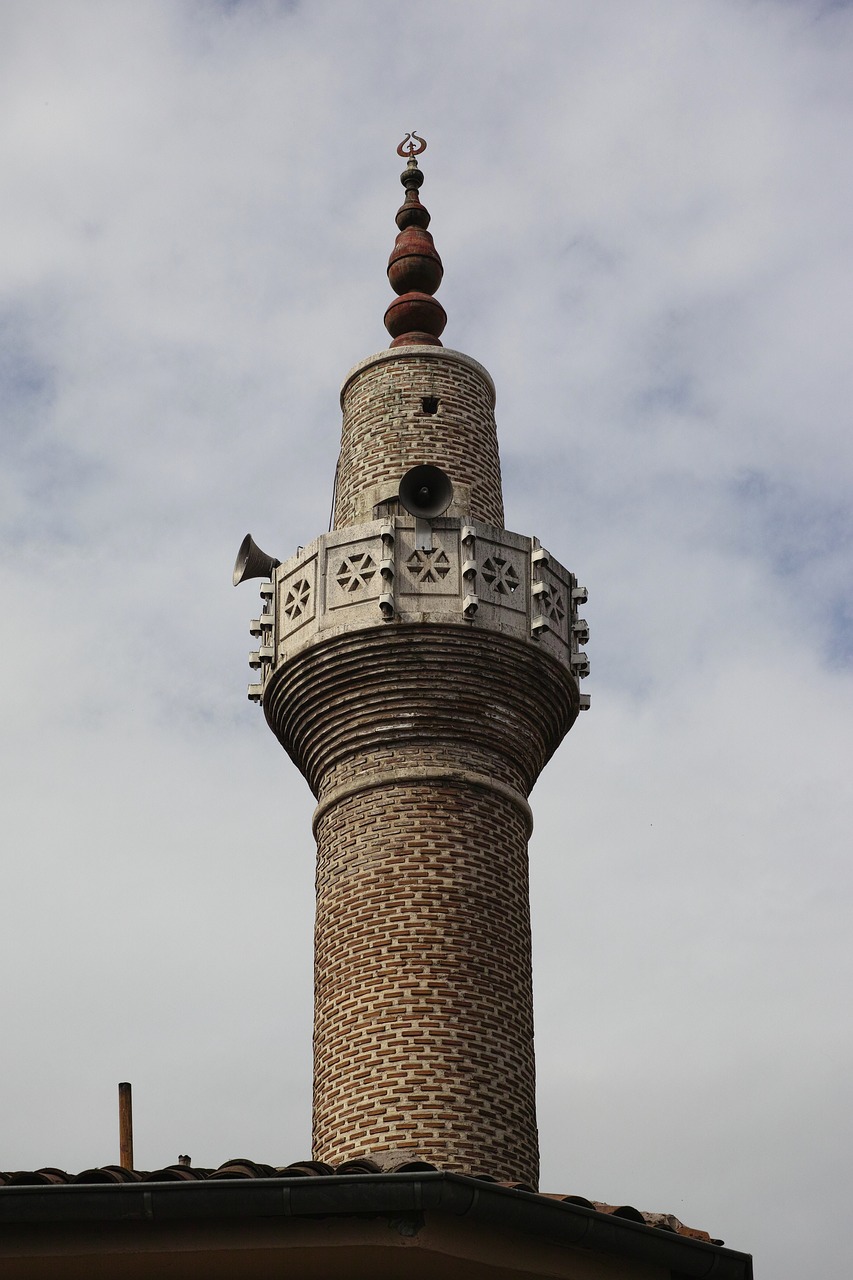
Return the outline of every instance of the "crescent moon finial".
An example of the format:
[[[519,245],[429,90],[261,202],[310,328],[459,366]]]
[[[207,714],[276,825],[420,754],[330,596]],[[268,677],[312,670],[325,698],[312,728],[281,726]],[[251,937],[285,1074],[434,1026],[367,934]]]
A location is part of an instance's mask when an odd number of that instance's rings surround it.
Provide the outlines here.
[[[411,158],[422,153],[426,150],[427,142],[414,131],[406,134],[403,140],[397,147],[397,154],[402,158]]]

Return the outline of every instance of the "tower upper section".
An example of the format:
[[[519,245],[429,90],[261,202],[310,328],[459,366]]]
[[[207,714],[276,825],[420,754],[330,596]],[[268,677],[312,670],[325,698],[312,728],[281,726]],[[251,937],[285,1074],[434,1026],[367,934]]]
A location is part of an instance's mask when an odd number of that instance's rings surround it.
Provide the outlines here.
[[[419,190],[424,180],[415,158],[426,146],[416,135],[410,135],[397,151],[409,158],[400,179],[407,193],[395,219],[399,230],[388,264],[388,278],[398,297],[386,308],[385,323],[393,338],[389,348],[358,363],[346,377],[341,394],[343,417],[340,457],[336,477],[334,524],[335,529],[400,514],[397,497],[401,475],[422,463],[440,467],[450,478],[454,495],[447,516],[466,516],[502,528],[504,519],[499,456],[494,414],[495,388],[489,373],[472,358],[444,347],[439,339],[448,317],[433,295],[442,281],[443,267],[429,231],[430,214],[420,201]]]
[[[343,420],[334,512],[335,529],[399,513],[397,497],[401,477],[413,466],[429,463],[445,471],[453,484],[453,499],[447,515],[465,515],[502,528],[504,520],[499,453],[494,415],[495,389],[489,373],[472,358],[439,346],[414,345],[383,351],[360,362],[348,375],[341,392]]]

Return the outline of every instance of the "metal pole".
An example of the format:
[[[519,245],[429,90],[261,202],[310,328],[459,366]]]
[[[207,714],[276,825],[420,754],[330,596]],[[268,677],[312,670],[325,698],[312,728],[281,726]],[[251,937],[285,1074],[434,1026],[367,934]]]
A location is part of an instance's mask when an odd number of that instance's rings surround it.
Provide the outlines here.
[[[126,1081],[118,1084],[119,1098],[119,1130],[120,1152],[119,1163],[121,1167],[129,1170],[133,1170],[133,1135],[132,1112],[132,1085]]]

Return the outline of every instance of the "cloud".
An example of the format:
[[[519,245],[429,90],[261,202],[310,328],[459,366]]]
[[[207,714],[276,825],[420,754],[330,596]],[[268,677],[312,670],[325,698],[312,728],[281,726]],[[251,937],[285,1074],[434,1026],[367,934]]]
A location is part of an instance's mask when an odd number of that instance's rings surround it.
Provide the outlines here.
[[[535,789],[532,871],[543,1185],[672,1212],[749,1251],[783,1280],[817,1263],[833,1271],[850,1055],[846,902],[850,887],[850,373],[851,7],[804,3],[433,4],[424,23],[398,4],[153,4],[5,6],[0,157],[12,196],[0,211],[2,458],[0,481],[4,873],[1,1018],[13,1049],[3,1061],[3,1168],[106,1163],[114,1157],[114,1083],[134,1080],[139,1161],[154,1168],[188,1149],[199,1164],[242,1154],[277,1163],[308,1156],[313,862],[309,792],[245,695],[253,589],[230,590],[230,564],[245,531],[283,558],[326,528],[340,427],[337,388],[348,367],[384,344],[385,268],[401,194],[394,146],[412,126],[428,137],[423,195],[445,268],[446,342],[484,362],[495,377],[509,528],[536,535],[590,586],[592,704]],[[790,1204],[810,1229],[792,1245]]]

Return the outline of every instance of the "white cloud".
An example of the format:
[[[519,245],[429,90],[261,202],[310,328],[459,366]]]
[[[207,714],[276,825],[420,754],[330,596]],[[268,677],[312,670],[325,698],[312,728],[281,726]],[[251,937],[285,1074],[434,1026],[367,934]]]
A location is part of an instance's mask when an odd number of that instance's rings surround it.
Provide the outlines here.
[[[534,792],[533,880],[541,1134],[546,1185],[674,1213],[749,1251],[781,1280],[803,1273],[789,1214],[807,1223],[810,1268],[833,1272],[848,1125],[850,720],[850,267],[851,8],[811,3],[433,3],[426,22],[394,3],[68,5],[44,2],[3,8],[0,159],[12,196],[0,210],[4,426],[0,447],[4,861],[2,1022],[13,1048],[2,1062],[4,1167],[88,1166],[114,1157],[114,1083],[134,1079],[138,1161],[155,1168],[188,1149],[199,1164],[240,1154],[281,1163],[308,1155],[312,879],[311,796],[244,696],[252,591],[230,592],[230,564],[244,531],[281,556],[325,529],[339,432],[338,385],[349,365],[384,344],[385,270],[400,193],[395,145],[412,126],[427,135],[424,198],[445,268],[446,342],[484,361],[496,379],[509,527],[537,535],[591,586],[593,704]]]

